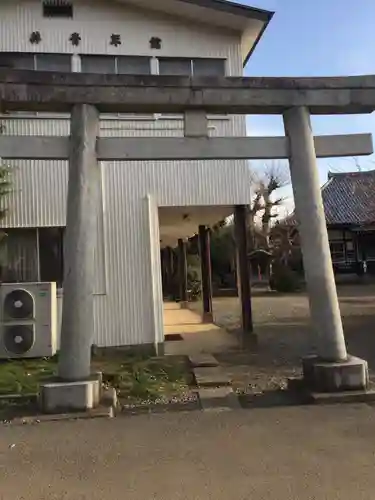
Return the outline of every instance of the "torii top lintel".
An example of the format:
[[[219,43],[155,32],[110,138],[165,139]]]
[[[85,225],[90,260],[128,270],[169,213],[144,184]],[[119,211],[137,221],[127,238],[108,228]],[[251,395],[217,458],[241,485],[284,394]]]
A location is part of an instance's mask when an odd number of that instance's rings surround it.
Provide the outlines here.
[[[234,77],[220,78],[214,77],[196,78],[172,76],[141,76],[43,72],[0,69],[0,104],[2,112],[17,111],[69,112],[74,105],[84,103],[94,105],[103,113],[181,113],[188,110],[201,109],[209,113],[250,114],[280,114],[290,107],[299,106],[307,106],[312,114],[332,114],[371,113],[375,108],[375,75],[340,77],[292,78],[242,78]]]

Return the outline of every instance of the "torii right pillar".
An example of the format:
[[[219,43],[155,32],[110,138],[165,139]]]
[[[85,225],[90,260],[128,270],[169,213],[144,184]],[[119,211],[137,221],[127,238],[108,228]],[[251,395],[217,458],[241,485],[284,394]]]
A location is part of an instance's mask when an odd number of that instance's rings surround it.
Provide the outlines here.
[[[284,125],[286,134],[289,139],[289,163],[295,203],[295,209],[298,220],[306,282],[308,292],[312,324],[316,337],[317,354],[303,360],[303,376],[307,387],[313,391],[322,393],[365,390],[368,386],[368,366],[366,361],[347,354],[339,305],[331,258],[329,243],[319,179],[317,163],[309,110],[305,107],[293,107],[284,112]]]

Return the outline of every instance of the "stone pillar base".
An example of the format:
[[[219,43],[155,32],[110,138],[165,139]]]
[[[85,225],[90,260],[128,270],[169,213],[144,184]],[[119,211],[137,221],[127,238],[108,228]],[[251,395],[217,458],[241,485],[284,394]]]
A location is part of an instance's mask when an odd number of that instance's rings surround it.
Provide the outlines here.
[[[339,362],[328,362],[320,359],[316,356],[311,356],[303,360],[303,381],[305,385],[309,390],[321,393],[330,393],[348,391],[366,390],[369,384],[368,367],[367,361],[361,359],[353,356],[348,356],[347,360]]]
[[[81,381],[75,382],[57,381],[45,383],[40,386],[39,401],[40,409],[45,413],[65,413],[91,410],[99,405],[101,397],[101,385],[99,375],[94,375],[89,379]]]
[[[178,304],[180,304],[181,309],[189,309],[189,302],[187,301],[182,301]]]

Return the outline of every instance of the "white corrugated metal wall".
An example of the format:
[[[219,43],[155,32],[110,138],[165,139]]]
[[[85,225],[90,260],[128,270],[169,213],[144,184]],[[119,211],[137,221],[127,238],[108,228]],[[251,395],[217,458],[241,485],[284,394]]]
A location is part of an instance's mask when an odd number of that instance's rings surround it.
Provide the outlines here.
[[[194,22],[184,23],[182,19],[175,19],[171,16],[164,16],[155,11],[149,12],[119,4],[112,0],[74,0],[74,19],[42,18],[42,0],[1,0],[0,33],[0,43],[1,51],[19,51],[23,52],[58,53],[133,55],[180,57],[215,57],[228,59],[228,74],[241,76],[242,72],[239,37],[232,32],[203,25]],[[162,41],[162,48],[158,50],[151,50],[149,42],[151,37],[159,37]],[[81,40],[79,47],[73,47],[69,39],[73,32],[79,33]],[[122,44],[116,47],[109,44],[111,34],[120,34]],[[41,42],[37,44],[30,44],[30,34],[35,31],[39,31],[41,35]]]
[[[99,345],[135,344],[155,341],[152,330],[150,277],[146,263],[149,253],[147,235],[148,231],[144,200],[151,193],[160,206],[207,205],[228,205],[246,203],[249,198],[248,172],[246,162],[213,161],[208,162],[117,162],[102,164],[102,183],[103,213],[98,218],[98,232],[96,254],[98,274],[95,290],[95,338]],[[41,18],[40,1],[13,2],[7,0],[0,5],[0,51],[11,51],[72,53],[74,48],[78,53],[98,53],[155,56],[149,45],[150,36],[159,36],[163,41],[163,49],[156,56],[201,57],[222,57],[228,60],[227,68],[230,75],[242,75],[242,66],[239,37],[199,26],[185,25],[180,21],[135,11],[108,2],[75,2],[76,14],[74,20],[49,20]],[[21,161],[15,167],[15,188],[10,200],[11,211],[4,224],[8,227],[65,226],[67,178],[67,162]],[[113,119],[101,121],[101,135],[108,137],[150,136],[159,137],[183,135],[183,122],[175,119],[143,120]],[[69,121],[63,118],[36,117],[19,116],[1,118],[5,135],[69,135]],[[245,120],[241,117],[217,117],[209,122],[211,135],[220,136],[245,135]],[[122,33],[123,43],[117,48],[109,45],[109,38],[112,33]],[[75,31],[80,33],[82,41],[78,49],[69,44],[69,35]],[[37,45],[30,45],[29,34],[37,29],[41,32],[42,42]]]

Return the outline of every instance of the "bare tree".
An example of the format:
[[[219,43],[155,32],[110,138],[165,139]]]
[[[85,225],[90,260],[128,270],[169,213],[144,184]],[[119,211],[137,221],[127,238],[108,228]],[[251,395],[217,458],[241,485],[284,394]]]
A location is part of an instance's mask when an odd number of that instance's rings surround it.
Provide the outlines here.
[[[354,156],[349,158],[336,158],[335,163],[331,162],[327,164],[331,172],[336,173],[344,173],[348,172],[348,169],[352,170],[354,169],[358,172],[362,172],[373,169],[375,164],[375,160],[373,154],[369,157],[365,158],[359,158],[358,156]],[[348,163],[352,163],[352,168],[349,167]],[[336,162],[339,162],[337,166]]]
[[[290,184],[289,169],[285,163],[277,162],[273,162],[265,165],[262,169],[252,174],[254,195],[248,212],[248,228],[252,242],[253,250],[261,248],[270,252],[270,235],[273,222],[279,215],[278,207],[279,209],[287,199],[282,196],[277,196],[279,190],[284,187]]]

